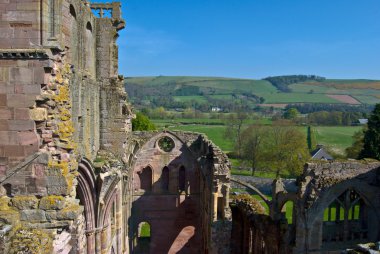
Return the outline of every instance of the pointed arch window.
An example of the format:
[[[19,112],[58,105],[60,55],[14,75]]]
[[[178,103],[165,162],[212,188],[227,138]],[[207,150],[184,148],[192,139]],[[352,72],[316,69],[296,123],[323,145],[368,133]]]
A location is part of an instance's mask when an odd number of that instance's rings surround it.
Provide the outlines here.
[[[143,168],[138,174],[140,181],[140,189],[144,191],[149,192],[152,190],[152,170],[150,166]]]
[[[323,218],[323,243],[332,242],[347,242],[355,240],[368,240],[368,212],[369,208],[357,192],[353,189],[348,189],[331,203],[324,211]]]

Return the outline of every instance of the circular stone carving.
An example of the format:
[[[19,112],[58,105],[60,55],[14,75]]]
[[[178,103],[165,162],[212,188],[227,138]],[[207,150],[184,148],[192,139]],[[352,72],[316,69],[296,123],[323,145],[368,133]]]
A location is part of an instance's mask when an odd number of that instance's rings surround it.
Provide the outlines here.
[[[171,149],[173,149],[175,145],[173,140],[169,137],[165,136],[166,137],[162,137],[158,142],[158,145],[160,149],[166,152],[169,152],[173,150]]]

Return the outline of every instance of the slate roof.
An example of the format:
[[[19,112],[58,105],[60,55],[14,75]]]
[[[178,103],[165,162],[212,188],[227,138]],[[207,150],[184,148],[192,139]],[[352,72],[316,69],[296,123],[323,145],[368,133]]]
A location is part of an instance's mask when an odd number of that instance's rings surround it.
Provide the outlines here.
[[[311,152],[312,159],[323,160],[332,160],[334,159],[331,155],[327,153],[323,147],[318,147],[318,148]]]

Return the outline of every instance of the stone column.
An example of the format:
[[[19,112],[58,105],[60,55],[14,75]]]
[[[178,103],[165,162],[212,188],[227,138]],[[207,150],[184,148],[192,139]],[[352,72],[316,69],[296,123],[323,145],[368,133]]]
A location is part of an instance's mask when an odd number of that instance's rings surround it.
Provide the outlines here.
[[[212,221],[217,221],[218,217],[217,219],[218,202],[218,192],[216,191],[212,193],[212,200],[213,206],[212,217]]]
[[[96,253],[101,253],[101,232],[98,228],[95,233],[95,238],[96,242],[95,245]]]

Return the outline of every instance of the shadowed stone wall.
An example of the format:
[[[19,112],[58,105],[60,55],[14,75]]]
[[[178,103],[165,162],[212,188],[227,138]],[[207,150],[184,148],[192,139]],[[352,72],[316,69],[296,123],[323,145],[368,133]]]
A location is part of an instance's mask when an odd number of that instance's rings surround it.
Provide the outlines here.
[[[230,210],[228,206],[230,165],[226,156],[214,145],[200,134],[179,132],[137,132],[130,137],[129,148],[130,153],[127,159],[131,169],[128,175],[129,183],[124,196],[130,200],[127,212],[131,214],[128,222],[129,228],[130,250],[134,253],[139,253],[143,250],[147,253],[229,253],[229,244],[231,224]],[[151,235],[148,243],[140,237],[140,226],[143,221],[150,225]]]
[[[274,180],[272,187],[272,200],[268,203],[269,207],[268,213],[257,212],[256,206],[252,206],[250,202],[243,199],[239,199],[231,204],[233,219],[231,246],[233,253],[342,253],[345,249],[353,248],[359,243],[374,243],[380,241],[380,226],[379,222],[380,210],[380,195],[379,169],[380,165],[379,161],[365,160],[363,161],[329,162],[313,162],[306,165],[303,173],[297,180],[297,188],[296,192],[287,191],[281,180]],[[287,202],[293,202],[293,218],[290,225],[285,217],[286,207]]]

